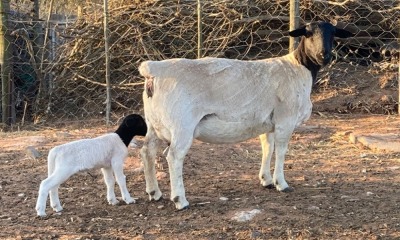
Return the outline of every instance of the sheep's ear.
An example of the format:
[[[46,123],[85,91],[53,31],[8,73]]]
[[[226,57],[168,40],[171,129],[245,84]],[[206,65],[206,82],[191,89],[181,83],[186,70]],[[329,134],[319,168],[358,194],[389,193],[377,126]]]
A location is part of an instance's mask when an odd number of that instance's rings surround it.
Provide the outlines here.
[[[305,26],[300,28],[299,28],[289,32],[289,34],[291,37],[295,37],[304,36],[306,35],[306,28]]]
[[[353,37],[354,35],[354,34],[346,30],[338,28],[336,28],[335,36],[340,38],[344,38]]]

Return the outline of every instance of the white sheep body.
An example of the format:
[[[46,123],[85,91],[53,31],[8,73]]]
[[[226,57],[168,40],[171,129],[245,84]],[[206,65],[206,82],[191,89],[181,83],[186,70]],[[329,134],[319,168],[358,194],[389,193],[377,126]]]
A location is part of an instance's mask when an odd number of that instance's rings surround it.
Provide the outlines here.
[[[247,61],[213,58],[206,58],[193,60],[185,59],[175,59],[159,61],[144,61],[139,68],[140,74],[145,77],[145,89],[143,93],[144,111],[148,129],[145,142],[141,151],[146,181],[146,191],[149,195],[150,200],[157,200],[163,196],[158,186],[154,164],[160,139],[170,143],[167,158],[170,174],[171,198],[177,209],[184,209],[190,205],[186,199],[183,178],[183,161],[194,139],[212,143],[236,143],[259,135],[262,148],[262,161],[259,173],[259,178],[262,185],[269,188],[274,187],[279,191],[285,192],[292,191],[284,178],[284,161],[290,139],[295,128],[310,117],[312,109],[310,97],[312,87],[319,69],[330,62],[334,36],[341,37],[350,37],[351,33],[325,22],[316,22],[289,32],[292,37],[303,36],[298,47],[295,51],[284,56],[256,61]],[[275,165],[273,177],[270,172],[270,161],[275,150]]]
[[[271,131],[274,125],[271,112],[281,111],[283,115],[290,116],[290,121],[297,126],[310,117],[312,107],[310,96],[312,82],[310,72],[304,66],[293,60],[293,56],[290,54],[283,57],[254,61],[246,61],[212,58],[205,58],[197,60],[177,59],[144,62],[140,67],[140,72],[144,77],[153,79],[154,92],[168,91],[168,94],[156,94],[151,98],[144,96],[145,106],[151,106],[145,110],[147,118],[151,119],[152,125],[157,134],[167,141],[171,142],[171,134],[166,126],[186,126],[195,124],[194,138],[211,143],[233,143],[245,140],[257,136],[262,132]],[[206,116],[206,122],[201,120]],[[178,118],[173,116],[183,116]],[[164,114],[160,115],[161,110]]]
[[[143,96],[145,116],[150,133],[153,129],[158,138],[172,143],[167,158],[169,165],[171,182],[176,182],[177,189],[171,184],[171,197],[179,210],[189,205],[184,196],[183,179],[181,173],[181,163],[194,139],[212,143],[236,143],[260,135],[261,142],[263,149],[263,162],[259,175],[262,186],[269,187],[275,185],[279,191],[283,191],[289,187],[284,178],[283,167],[284,156],[289,140],[294,128],[309,118],[312,108],[310,97],[312,85],[312,77],[310,71],[295,60],[292,54],[281,57],[255,61],[245,61],[225,59],[209,58],[195,60],[181,59],[173,59],[156,62],[148,61],[141,64],[139,71],[152,84],[154,93],[150,98],[144,90]],[[161,195],[152,169],[152,163],[146,165],[146,159],[150,157],[145,145],[142,151],[142,158],[145,164],[146,190],[153,193],[150,198],[158,199]],[[274,135],[278,136],[275,141],[282,145],[277,152],[276,167],[272,178],[270,171],[270,161],[274,145]],[[175,200],[172,196],[181,196]],[[162,92],[167,94],[156,94]]]

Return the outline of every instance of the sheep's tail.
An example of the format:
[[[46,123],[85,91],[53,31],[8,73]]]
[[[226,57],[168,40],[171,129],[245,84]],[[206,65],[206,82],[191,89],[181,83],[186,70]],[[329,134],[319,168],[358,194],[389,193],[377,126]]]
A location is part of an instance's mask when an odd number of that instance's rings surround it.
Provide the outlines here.
[[[48,155],[48,176],[49,176],[54,172],[56,165],[55,167],[56,161],[55,163],[56,157],[56,152],[54,148],[52,149],[51,149]]]
[[[154,76],[151,72],[150,67],[150,65],[155,62],[148,61],[146,61],[141,63],[138,69],[140,74],[145,78],[145,83],[144,87],[147,95],[147,97],[152,97],[154,92]]]

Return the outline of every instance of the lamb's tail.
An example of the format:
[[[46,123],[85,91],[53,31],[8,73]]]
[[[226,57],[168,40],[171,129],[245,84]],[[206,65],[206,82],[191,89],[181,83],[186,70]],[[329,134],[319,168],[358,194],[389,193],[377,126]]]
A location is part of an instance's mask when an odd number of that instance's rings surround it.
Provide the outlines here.
[[[52,149],[51,149],[48,155],[48,176],[49,176],[54,172],[56,165],[55,167],[56,163],[55,161],[56,159],[56,152],[54,148]]]

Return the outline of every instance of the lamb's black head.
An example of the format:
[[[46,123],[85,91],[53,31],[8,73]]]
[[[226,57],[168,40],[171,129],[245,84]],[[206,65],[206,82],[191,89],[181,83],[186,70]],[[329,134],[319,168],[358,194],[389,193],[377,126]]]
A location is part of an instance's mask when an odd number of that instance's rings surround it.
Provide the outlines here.
[[[325,22],[314,22],[306,25],[290,32],[289,31],[289,35],[293,37],[298,37],[303,36],[298,47],[298,51],[304,51],[304,53],[307,57],[314,64],[319,66],[323,66],[327,65],[330,61],[332,57],[332,53],[333,43],[334,37],[347,38],[353,36],[353,34],[346,30],[338,28],[329,23]],[[302,56],[303,59],[305,56]]]
[[[131,114],[127,116],[126,116],[121,124],[121,127],[124,127],[127,131],[131,131],[135,134],[133,135],[145,136],[147,132],[147,126],[145,121],[140,115],[136,114]]]
[[[140,115],[136,114],[132,114],[125,117],[122,122],[119,126],[115,133],[119,135],[119,136],[126,146],[128,146],[134,136],[138,135],[141,136],[145,136],[147,132],[147,126],[145,121]]]

